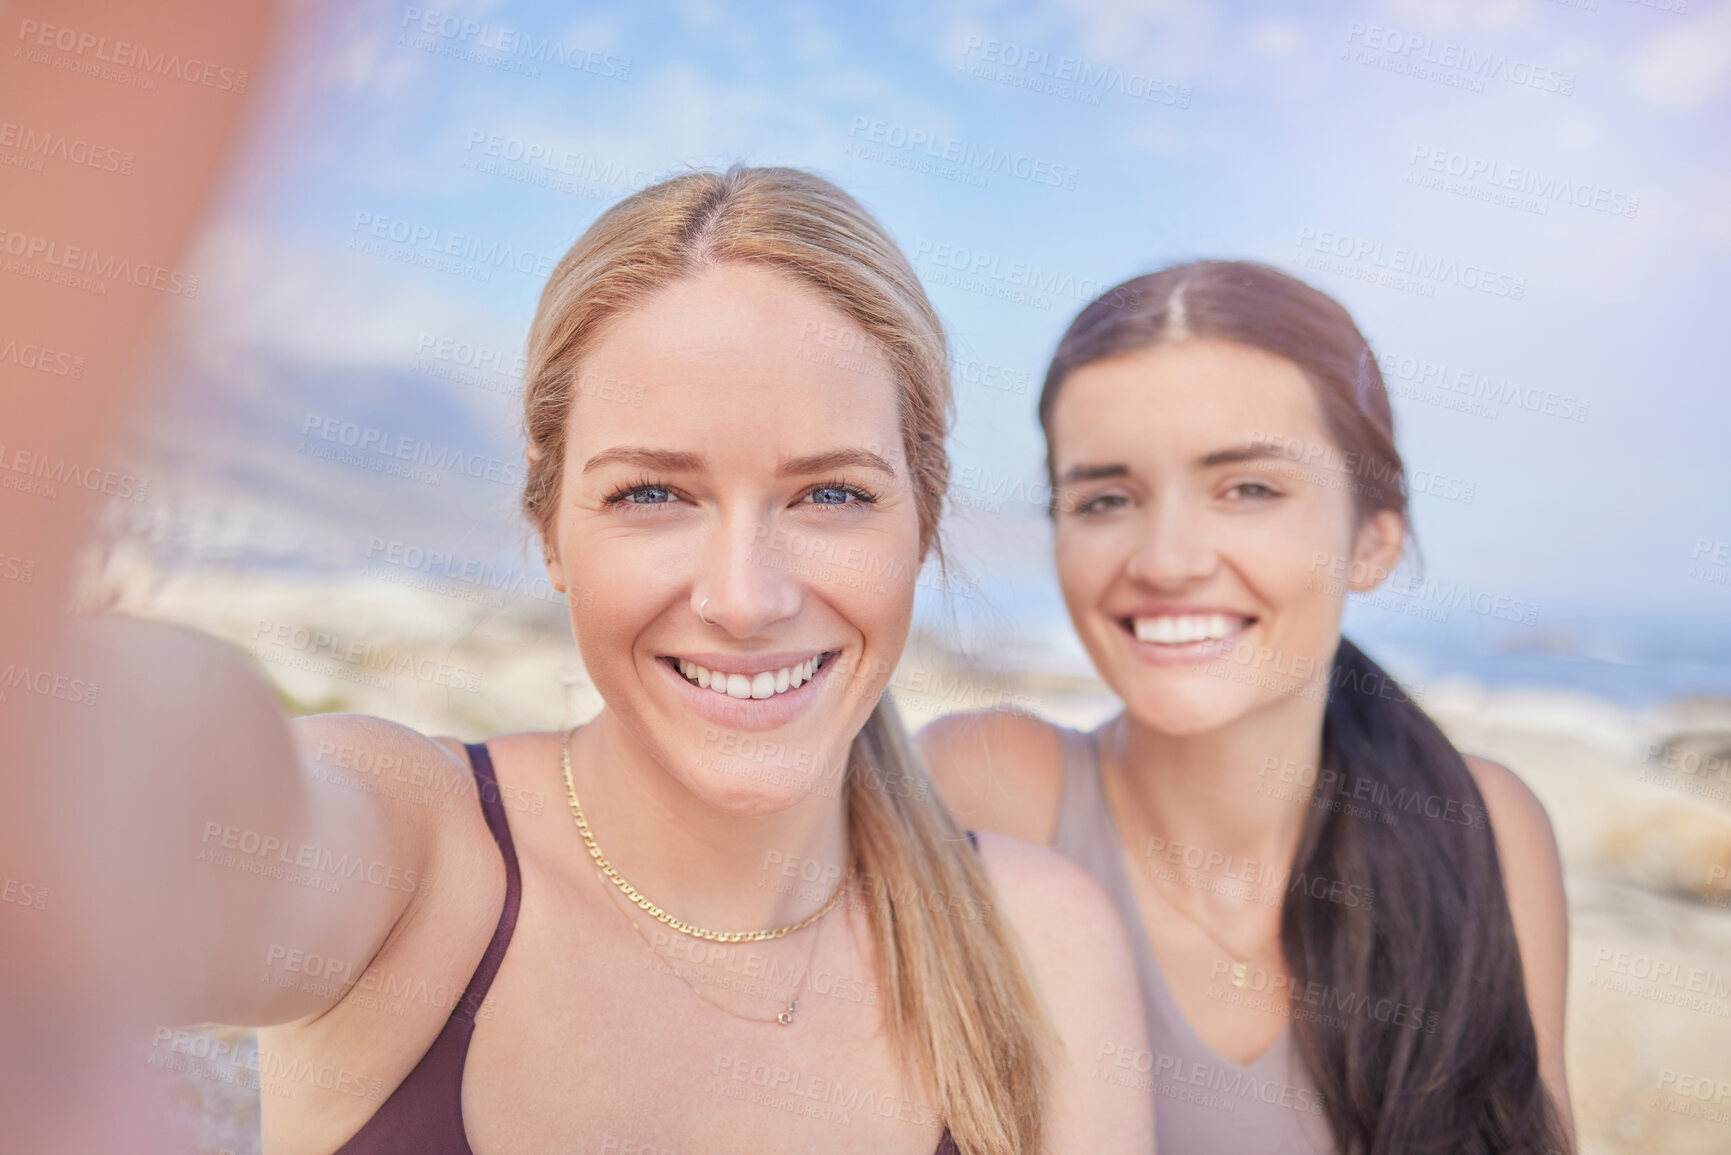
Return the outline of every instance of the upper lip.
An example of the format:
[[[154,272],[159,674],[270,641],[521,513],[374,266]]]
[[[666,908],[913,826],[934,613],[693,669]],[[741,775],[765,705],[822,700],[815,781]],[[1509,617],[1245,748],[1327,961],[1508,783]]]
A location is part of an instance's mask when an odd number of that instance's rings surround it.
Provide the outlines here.
[[[697,653],[680,652],[663,655],[676,661],[689,661],[715,672],[750,676],[765,672],[773,673],[834,651],[823,647],[795,651],[790,650],[767,653],[740,654]]]
[[[1220,615],[1232,618],[1255,619],[1256,615],[1235,608],[1188,603],[1164,602],[1149,602],[1119,613],[1114,616],[1133,620],[1160,617]]]

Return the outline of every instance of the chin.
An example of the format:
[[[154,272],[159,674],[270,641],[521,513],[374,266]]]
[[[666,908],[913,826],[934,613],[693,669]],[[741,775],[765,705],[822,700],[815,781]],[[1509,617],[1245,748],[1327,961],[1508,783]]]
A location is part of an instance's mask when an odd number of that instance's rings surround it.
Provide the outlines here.
[[[825,761],[803,752],[791,744],[777,742],[773,737],[756,740],[756,736],[742,736],[730,753],[704,750],[674,761],[675,775],[694,796],[715,809],[743,817],[779,813],[815,797],[830,799],[840,797],[844,783],[845,756]]]
[[[1144,677],[1125,687],[1122,693],[1127,712],[1141,725],[1156,732],[1174,737],[1195,737],[1220,730],[1240,720],[1264,703],[1262,696],[1205,674],[1194,673],[1175,678],[1152,679]],[[1217,684],[1195,684],[1203,681]]]
[[[776,729],[752,729],[718,724],[707,718],[669,717],[658,727],[652,723],[648,732],[663,735],[656,752],[657,760],[696,798],[715,809],[744,817],[777,813],[814,798],[838,798],[842,792],[851,743],[820,718],[808,717]]]

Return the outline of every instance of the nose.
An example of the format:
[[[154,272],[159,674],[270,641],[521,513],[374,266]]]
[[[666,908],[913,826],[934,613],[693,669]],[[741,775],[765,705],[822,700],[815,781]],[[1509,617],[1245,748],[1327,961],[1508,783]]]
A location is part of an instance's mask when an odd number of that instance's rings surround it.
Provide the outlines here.
[[[1208,518],[1177,494],[1170,494],[1150,505],[1140,541],[1126,568],[1129,575],[1161,591],[1178,591],[1205,581],[1215,573],[1219,563],[1218,555],[1209,533]]]
[[[775,624],[796,616],[803,602],[802,589],[794,559],[783,546],[776,548],[770,526],[760,517],[723,515],[715,521],[698,553],[698,573],[691,592],[691,609],[708,627],[741,639],[757,636]]]

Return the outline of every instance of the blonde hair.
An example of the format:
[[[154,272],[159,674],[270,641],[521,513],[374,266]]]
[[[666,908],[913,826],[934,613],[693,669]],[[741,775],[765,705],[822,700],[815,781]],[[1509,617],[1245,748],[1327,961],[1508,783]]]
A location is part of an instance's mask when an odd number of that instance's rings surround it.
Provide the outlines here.
[[[947,347],[942,325],[908,261],[876,220],[846,193],[820,177],[792,168],[735,166],[724,173],[691,172],[643,189],[604,212],[558,263],[542,294],[529,337],[525,408],[530,461],[522,508],[547,544],[560,493],[566,427],[582,361],[609,321],[667,285],[720,263],[748,263],[779,271],[855,320],[885,357],[898,387],[903,439],[919,521],[921,555],[942,549],[936,529],[949,478],[945,441],[951,409]],[[852,745],[844,788],[849,833],[875,949],[890,1046],[916,1071],[960,1150],[972,1155],[1016,1155],[1041,1149],[1043,1088],[1050,1034],[1017,942],[995,912],[988,878],[961,830],[942,806],[887,696],[876,705]]]

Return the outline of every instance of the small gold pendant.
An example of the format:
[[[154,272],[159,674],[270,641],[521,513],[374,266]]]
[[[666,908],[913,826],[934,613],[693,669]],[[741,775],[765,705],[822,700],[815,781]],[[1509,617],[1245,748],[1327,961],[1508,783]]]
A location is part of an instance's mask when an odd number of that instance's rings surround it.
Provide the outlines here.
[[[1242,989],[1248,987],[1250,979],[1249,972],[1249,964],[1241,962],[1234,965],[1232,973],[1232,981],[1234,986]]]
[[[782,1025],[792,1025],[794,1013],[797,1007],[797,997],[789,1002],[787,1009],[777,1016],[777,1021]]]

